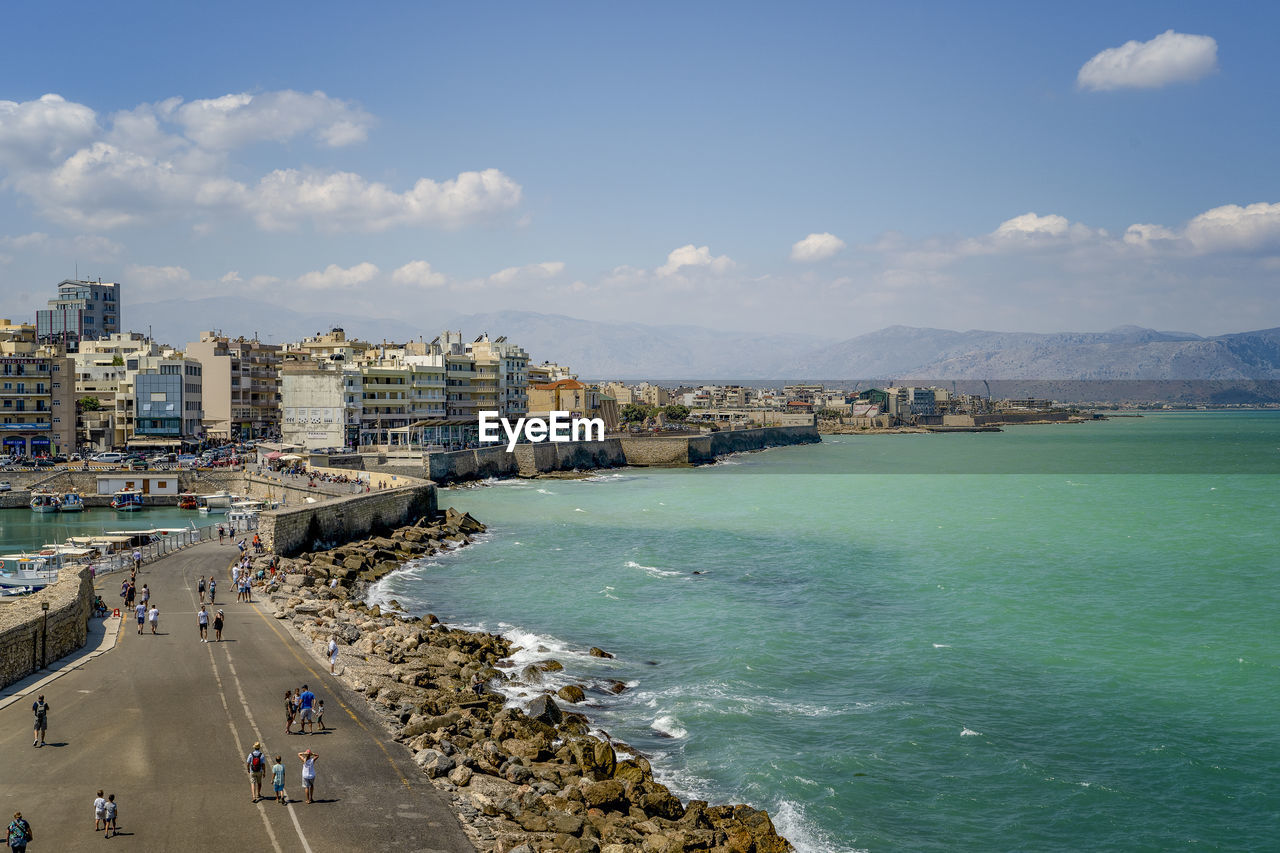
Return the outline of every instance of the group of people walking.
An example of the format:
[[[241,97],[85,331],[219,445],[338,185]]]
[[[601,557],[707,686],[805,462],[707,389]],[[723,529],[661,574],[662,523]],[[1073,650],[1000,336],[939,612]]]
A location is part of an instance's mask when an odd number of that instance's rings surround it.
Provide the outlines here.
[[[267,759],[260,742],[255,742],[252,750],[246,758],[245,765],[250,777],[251,789],[251,802],[256,803],[263,799],[261,789],[267,766]],[[319,755],[310,749],[297,754],[301,763],[301,776],[304,794],[304,802],[310,804],[314,802],[314,792],[316,776],[316,765]],[[275,801],[283,805],[288,805],[289,799],[285,791],[286,773],[282,755],[276,754],[271,769]]]

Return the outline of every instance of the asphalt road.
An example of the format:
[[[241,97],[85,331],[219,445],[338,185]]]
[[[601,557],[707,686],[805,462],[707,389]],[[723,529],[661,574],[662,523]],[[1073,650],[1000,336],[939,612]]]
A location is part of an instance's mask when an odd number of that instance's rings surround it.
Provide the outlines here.
[[[134,619],[125,619],[116,648],[41,687],[50,708],[46,747],[32,747],[32,694],[0,711],[0,827],[19,809],[33,827],[32,851],[61,851],[120,846],[143,851],[304,851],[474,851],[447,802],[418,771],[406,749],[394,742],[357,696],[329,676],[326,665],[300,646],[272,616],[270,604],[234,602],[228,568],[236,549],[209,542],[143,567],[137,584],[148,583],[160,612],[159,635],[137,635]],[[283,692],[305,683],[325,702],[327,733],[284,735]],[[257,740],[269,758],[283,754],[290,806],[274,802],[269,772],[264,779],[264,801],[252,805],[245,758]],[[198,641],[196,578],[217,575],[226,622],[222,643]],[[99,788],[117,796],[119,836],[108,840],[93,831],[93,801]],[[319,754],[314,804],[304,804],[298,753],[310,748]],[[104,600],[118,602],[119,575],[100,580]]]

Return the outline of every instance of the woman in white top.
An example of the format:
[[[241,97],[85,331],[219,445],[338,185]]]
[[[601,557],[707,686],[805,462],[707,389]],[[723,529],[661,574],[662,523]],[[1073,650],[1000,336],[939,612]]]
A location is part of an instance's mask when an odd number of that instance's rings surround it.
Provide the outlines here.
[[[148,615],[148,619],[150,626],[152,635],[157,634],[159,612],[157,606],[153,605],[149,611]]]
[[[331,673],[334,673],[336,662],[338,655],[338,645],[336,642],[336,638],[331,636],[328,646],[328,655],[331,669]]]
[[[314,788],[316,769],[315,765],[318,755],[309,749],[306,751],[297,755],[303,762],[301,777],[304,786],[305,802],[309,804],[313,802]]]

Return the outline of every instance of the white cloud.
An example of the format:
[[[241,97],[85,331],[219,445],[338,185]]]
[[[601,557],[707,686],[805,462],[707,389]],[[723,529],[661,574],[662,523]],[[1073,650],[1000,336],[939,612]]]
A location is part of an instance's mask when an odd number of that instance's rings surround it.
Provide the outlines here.
[[[226,284],[239,283],[243,281],[238,271],[233,270],[226,273],[220,278],[220,282]]]
[[[1185,237],[1198,252],[1242,251],[1249,252],[1280,244],[1280,204],[1255,203],[1247,206],[1231,205],[1217,207],[1200,214],[1188,222],[1185,231]]]
[[[442,225],[459,224],[489,214],[499,213],[518,205],[522,195],[522,187],[498,170],[490,169],[481,172],[463,172],[456,179],[438,182],[422,178],[408,191],[397,193],[381,183],[370,183],[354,173],[305,174],[296,170],[278,170],[264,177],[253,191],[247,205],[261,228],[268,230],[291,229],[309,218],[322,228],[379,231],[402,225]]]
[[[6,186],[28,197],[42,215],[57,221],[99,230],[151,221],[200,216],[202,229],[213,226],[202,217],[250,215],[265,230],[295,229],[307,222],[322,230],[379,231],[402,226],[455,226],[503,213],[521,203],[522,187],[498,169],[464,172],[448,180],[419,179],[404,192],[349,172],[277,169],[252,182],[239,177],[246,169],[230,160],[229,151],[252,142],[283,142],[308,132],[324,145],[339,146],[363,139],[373,119],[357,107],[319,92],[309,94],[287,91],[250,95],[245,93],[186,103],[176,98],[115,113],[104,130],[91,109],[51,94],[27,103],[0,101],[0,166]]]
[[[846,245],[844,241],[829,233],[812,233],[805,238],[793,244],[790,255],[791,260],[804,263],[810,263],[828,259],[844,249]]]
[[[59,161],[69,153],[88,143],[99,131],[94,111],[85,106],[69,102],[57,94],[46,94],[37,100],[25,102],[0,101],[0,161],[10,169],[46,167]]]
[[[241,93],[175,105],[171,103],[166,111],[192,141],[205,148],[227,150],[262,141],[283,142],[310,131],[327,146],[339,147],[365,141],[373,117],[351,103],[330,97],[320,90],[309,94],[289,90],[257,94]]]
[[[34,232],[23,235],[0,237],[0,245],[20,251],[36,251],[47,255],[72,256],[78,260],[105,260],[117,257],[123,252],[124,247],[116,242],[98,235],[78,235],[70,237],[53,236],[42,232]]]
[[[509,267],[489,276],[488,282],[499,285],[508,285],[521,280],[551,278],[562,273],[566,265],[562,262],[545,262],[515,267]]]
[[[1178,235],[1164,226],[1151,224],[1134,224],[1129,226],[1123,237],[1124,243],[1130,246],[1145,248],[1160,248],[1163,244],[1167,246],[1178,239]]]
[[[1009,250],[1051,246],[1106,237],[1105,230],[1091,228],[1081,223],[1073,223],[1061,215],[1053,214],[1041,216],[1033,212],[1028,212],[1001,223],[977,249],[982,250]]]
[[[447,283],[447,276],[432,269],[431,264],[425,261],[418,260],[409,262],[395,270],[392,274],[392,279],[395,283],[400,284],[421,287],[438,287]]]
[[[1171,29],[1146,42],[1130,41],[1121,46],[1103,50],[1084,64],[1078,72],[1077,83],[1079,88],[1097,91],[1124,88],[1158,88],[1172,83],[1196,81],[1217,69],[1217,42],[1210,36],[1176,33]]]
[[[708,246],[697,247],[689,244],[669,252],[666,264],[656,269],[656,274],[663,277],[675,275],[685,268],[705,269],[715,274],[722,274],[734,268],[734,262],[726,255],[712,256]]]
[[[153,266],[130,264],[124,270],[123,282],[130,290],[151,293],[157,291],[164,293],[172,289],[176,289],[192,280],[188,270],[180,266]]]
[[[367,283],[379,274],[379,268],[371,262],[363,262],[349,268],[342,268],[335,264],[331,264],[323,270],[308,272],[299,277],[295,282],[298,287],[309,290],[321,290],[350,289]]]

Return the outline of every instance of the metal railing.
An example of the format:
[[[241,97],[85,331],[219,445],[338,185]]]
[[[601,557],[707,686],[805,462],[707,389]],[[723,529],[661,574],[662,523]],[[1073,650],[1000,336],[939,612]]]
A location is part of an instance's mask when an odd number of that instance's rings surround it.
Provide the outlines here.
[[[165,536],[155,536],[151,541],[132,550],[124,550],[89,562],[97,575],[119,571],[126,571],[133,567],[135,551],[141,554],[141,564],[145,565],[203,542],[214,541],[219,538],[218,531],[219,526],[233,542],[237,535],[250,533],[258,528],[257,517],[247,519],[227,520],[212,523],[206,526],[182,529]]]

